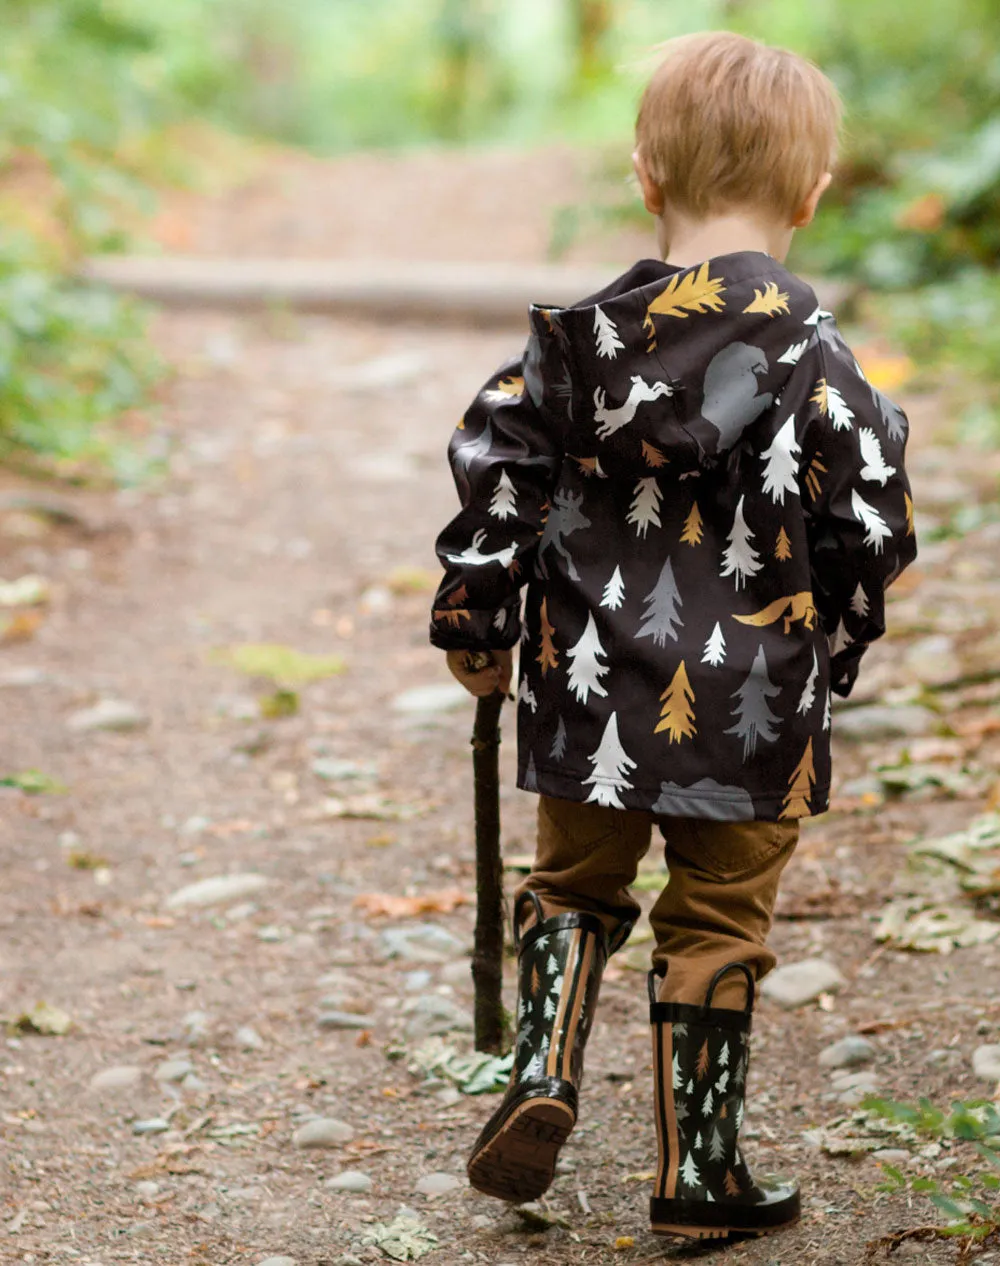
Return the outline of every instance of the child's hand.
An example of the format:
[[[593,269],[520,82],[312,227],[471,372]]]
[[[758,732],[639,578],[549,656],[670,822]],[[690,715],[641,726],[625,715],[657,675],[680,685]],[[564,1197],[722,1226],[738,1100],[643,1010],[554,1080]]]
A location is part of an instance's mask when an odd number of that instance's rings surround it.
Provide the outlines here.
[[[454,677],[475,697],[484,697],[498,690],[504,695],[508,695],[512,674],[512,652],[508,650],[496,650],[485,653],[453,650],[447,652],[447,665]],[[491,664],[476,671],[476,655],[488,654]]]

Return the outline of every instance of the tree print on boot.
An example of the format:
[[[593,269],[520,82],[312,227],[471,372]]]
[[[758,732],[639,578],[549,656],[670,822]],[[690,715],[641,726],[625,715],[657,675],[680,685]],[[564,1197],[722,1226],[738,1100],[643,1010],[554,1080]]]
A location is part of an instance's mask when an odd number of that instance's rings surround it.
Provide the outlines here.
[[[652,1032],[656,1122],[659,1154],[657,1174],[650,1210],[652,1232],[695,1239],[721,1238],[734,1234],[769,1234],[796,1221],[801,1211],[798,1185],[771,1179],[754,1179],[741,1153],[738,1137],[744,1114],[751,1020],[755,991],[753,975],[744,963],[732,963],[717,971],[709,985],[704,1006],[656,1001],[658,976],[652,971],[648,979]],[[744,1012],[712,1007],[713,993],[722,977],[735,969],[747,978],[747,1004]]]
[[[514,913],[514,940],[519,958],[519,995],[514,1065],[505,1098],[481,1132],[466,1167],[473,1188],[502,1200],[521,1202],[536,1199],[546,1191],[553,1179],[559,1150],[576,1124],[584,1053],[598,999],[600,983],[609,950],[606,928],[596,916],[584,913],[565,914],[546,919],[538,896],[529,890],[518,899]],[[533,905],[536,921],[522,938],[520,928],[526,901]],[[632,927],[624,924],[615,939],[614,949],[623,944]]]

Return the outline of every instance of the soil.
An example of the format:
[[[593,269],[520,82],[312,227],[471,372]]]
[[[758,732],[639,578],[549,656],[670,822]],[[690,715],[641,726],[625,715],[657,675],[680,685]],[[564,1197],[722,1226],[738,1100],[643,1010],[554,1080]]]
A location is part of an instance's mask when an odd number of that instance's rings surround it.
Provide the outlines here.
[[[995,694],[985,685],[936,692],[943,738],[837,743],[834,809],[806,826],[782,896],[772,942],[783,961],[830,957],[848,980],[841,993],[791,1013],[766,1000],[759,1007],[747,1124],[748,1154],[763,1168],[797,1173],[805,1191],[802,1223],[778,1238],[690,1249],[647,1233],[648,1172],[656,1165],[642,942],[610,967],[590,1048],[581,1122],[564,1151],[563,1169],[541,1207],[557,1224],[543,1231],[464,1185],[465,1154],[495,1099],[454,1095],[408,1071],[413,1044],[397,1059],[410,1000],[438,993],[471,1012],[471,986],[461,950],[443,965],[386,959],[379,936],[408,922],[367,915],[352,903],[366,892],[418,896],[458,888],[471,902],[427,918],[471,945],[473,876],[469,742],[472,702],[431,714],[404,714],[393,703],[406,689],[448,683],[441,655],[425,642],[434,535],[455,503],[443,451],[456,417],[521,334],[264,314],[170,312],[155,317],[155,340],[173,368],[158,421],[171,452],[164,477],[134,490],[66,493],[79,518],[0,510],[0,576],[45,575],[53,588],[47,615],[32,637],[0,647],[0,774],[37,769],[65,786],[61,795],[0,789],[0,1013],[14,1019],[44,1000],[73,1019],[63,1037],[13,1031],[0,1039],[0,1263],[253,1263],[282,1254],[305,1266],[382,1256],[359,1239],[406,1204],[439,1239],[429,1263],[604,1262],[861,1263],[872,1239],[934,1220],[926,1200],[881,1194],[876,1162],[828,1156],[806,1132],[846,1113],[816,1056],[834,1039],[860,1030],[873,1034],[880,1094],[945,1103],[992,1092],[972,1075],[971,1052],[1000,1027],[1000,947],[988,944],[942,956],[884,949],[873,938],[873,920],[904,874],[906,840],[962,826],[988,804],[998,752]],[[189,251],[279,254],[293,240],[311,251],[473,258],[541,259],[546,215],[566,185],[554,173],[566,155],[504,156],[515,176],[495,186],[495,155],[316,162],[285,157],[273,181],[183,204]],[[932,543],[893,593],[890,642],[872,650],[862,694],[903,701],[928,669],[912,648],[939,634],[965,652],[986,645],[1000,607],[1000,560],[990,524]],[[935,401],[912,400],[912,481],[927,525],[994,493],[997,459],[940,446]],[[242,643],[277,643],[344,658],[345,672],[300,687],[297,715],[267,719],[256,708],[274,684],[239,674],[217,652]],[[911,758],[974,768],[970,788],[873,802],[850,783],[909,750]],[[531,850],[534,799],[513,789],[513,742],[503,750],[503,850],[513,860]],[[263,890],[203,909],[171,907],[170,894],[202,878],[249,872],[267,877]],[[130,701],[149,722],[127,732],[76,732],[67,718],[104,697]],[[311,1114],[345,1121],[354,1137],[329,1152],[295,1149],[291,1134]],[[396,819],[332,818],[328,801],[376,793],[396,806]],[[362,1030],[321,1030],[316,1020],[325,996],[367,1018]],[[953,1262],[955,1244],[906,1242],[892,1260]],[[362,1170],[374,1180],[370,1194],[345,1194],[323,1185],[342,1170]],[[100,1069],[137,1066],[139,1080],[112,1093],[90,1087]],[[441,1170],[464,1179],[457,1189],[435,1198],[414,1194],[420,1177]],[[188,1059],[196,1078],[186,1086],[155,1079],[164,1060]],[[321,761],[374,767],[372,780],[328,780]],[[623,261],[648,248],[605,239],[600,256]],[[0,493],[48,496],[6,475]],[[137,1135],[135,1122],[167,1117],[167,1132]],[[961,1173],[973,1154],[959,1147],[943,1155]]]

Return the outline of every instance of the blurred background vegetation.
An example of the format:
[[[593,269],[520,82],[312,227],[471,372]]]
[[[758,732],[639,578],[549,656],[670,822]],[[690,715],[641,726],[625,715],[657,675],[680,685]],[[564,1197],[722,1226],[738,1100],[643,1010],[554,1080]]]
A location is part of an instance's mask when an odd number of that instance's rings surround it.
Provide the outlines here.
[[[0,458],[39,456],[65,473],[96,456],[111,459],[124,479],[131,469],[120,445],[158,374],[143,337],[141,317],[128,302],[74,284],[73,265],[83,253],[125,247],[157,184],[192,176],[184,130],[192,124],[331,154],[359,148],[396,148],[430,144],[532,146],[566,140],[606,154],[590,206],[564,209],[553,225],[553,254],[591,218],[632,217],[638,212],[625,183],[635,102],[658,40],[687,31],[722,26],[794,48],[816,59],[839,84],[849,110],[840,177],[815,228],[797,245],[796,267],[851,279],[865,291],[861,309],[909,352],[924,374],[945,385],[970,441],[995,444],[1000,352],[1000,9],[995,0],[808,0],[453,0],[177,0],[155,7],[139,0],[0,0],[0,216]]]

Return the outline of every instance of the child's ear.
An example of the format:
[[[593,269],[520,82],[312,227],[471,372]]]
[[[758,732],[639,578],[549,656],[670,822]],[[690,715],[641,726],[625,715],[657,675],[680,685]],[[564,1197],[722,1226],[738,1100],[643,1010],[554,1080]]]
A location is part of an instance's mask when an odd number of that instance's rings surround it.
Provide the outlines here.
[[[645,163],[641,150],[637,149],[632,154],[633,167],[641,188],[645,208],[651,214],[658,217],[664,212],[665,202],[662,190],[651,176]]]
[[[798,229],[805,228],[812,222],[821,199],[823,195],[829,187],[833,178],[831,172],[825,172],[819,179],[802,204],[791,222],[791,227]]]

